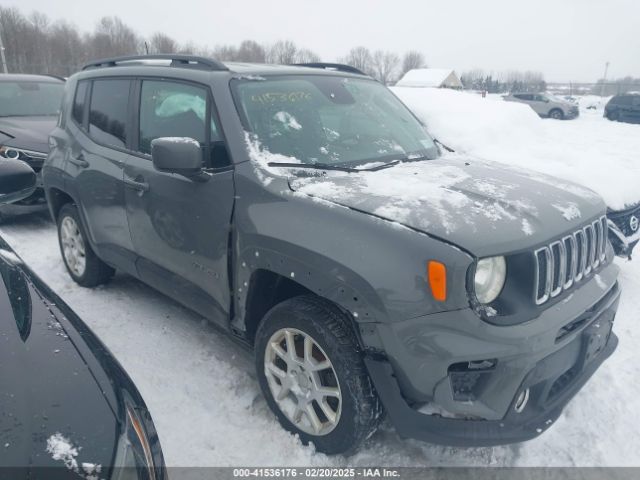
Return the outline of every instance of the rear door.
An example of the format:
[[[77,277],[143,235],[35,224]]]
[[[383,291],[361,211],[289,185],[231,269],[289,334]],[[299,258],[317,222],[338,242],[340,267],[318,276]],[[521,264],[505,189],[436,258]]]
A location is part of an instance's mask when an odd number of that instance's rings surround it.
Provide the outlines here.
[[[224,324],[228,317],[230,302],[228,259],[231,217],[234,201],[233,173],[209,88],[202,85],[175,80],[147,78],[136,81],[135,93],[135,130],[137,154],[130,157],[125,167],[126,202],[129,227],[135,251],[139,256],[136,266],[139,276],[147,282],[208,318]],[[154,169],[150,154],[152,140],[161,137],[190,137],[200,142],[203,155],[203,164],[208,174],[207,181],[195,181],[179,175],[160,172]]]
[[[70,129],[74,130],[68,152],[66,171],[70,177],[66,184],[77,201],[89,236],[98,255],[104,260],[128,272],[133,272],[134,262],[133,247],[129,232],[124,200],[123,175],[125,161],[128,156],[127,150],[130,146],[130,98],[133,82],[129,78],[84,80],[80,82],[76,95],[85,95],[84,102],[79,98],[75,98]]]
[[[548,100],[544,96],[536,94],[531,95],[531,100],[530,104],[534,110],[540,115],[544,115],[544,116],[548,115],[550,109]]]

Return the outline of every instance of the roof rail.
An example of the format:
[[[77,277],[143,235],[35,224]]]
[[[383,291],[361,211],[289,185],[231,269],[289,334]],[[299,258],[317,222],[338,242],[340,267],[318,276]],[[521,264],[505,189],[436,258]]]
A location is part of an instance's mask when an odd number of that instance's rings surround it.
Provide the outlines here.
[[[301,63],[291,64],[294,66],[298,66],[314,68],[327,69],[357,74],[363,75],[367,75],[367,74],[356,68],[352,66],[343,64],[335,63],[314,62],[312,63]]]
[[[141,55],[123,56],[96,60],[83,66],[82,70],[118,66],[119,63],[152,60],[171,60],[170,67],[197,68],[213,71],[226,71],[229,69],[223,64],[216,60],[192,55],[172,54],[154,54],[152,55]]]

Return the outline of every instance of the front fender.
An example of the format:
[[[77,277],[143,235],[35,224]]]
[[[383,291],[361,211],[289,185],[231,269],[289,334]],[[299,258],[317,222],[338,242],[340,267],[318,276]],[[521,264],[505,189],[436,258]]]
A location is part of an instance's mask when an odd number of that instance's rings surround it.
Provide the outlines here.
[[[297,282],[309,290],[334,302],[349,312],[360,323],[396,322],[432,313],[467,308],[466,272],[473,259],[467,252],[425,234],[377,217],[291,191],[285,178],[274,177],[270,182],[263,182],[254,175],[248,163],[236,171],[237,199],[235,217],[236,240],[234,256],[236,316],[242,318],[247,285],[253,272],[260,269],[272,271]],[[443,302],[434,301],[427,280],[427,264],[429,260],[437,260],[447,265],[448,298]]]

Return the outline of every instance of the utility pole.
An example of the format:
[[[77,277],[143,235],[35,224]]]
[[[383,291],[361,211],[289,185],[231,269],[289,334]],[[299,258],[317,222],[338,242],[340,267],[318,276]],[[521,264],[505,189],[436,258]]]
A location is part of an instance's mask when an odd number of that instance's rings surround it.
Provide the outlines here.
[[[605,68],[604,72],[603,79],[602,83],[600,96],[603,97],[604,89],[609,66],[609,62],[608,60],[605,64]]]
[[[5,50],[2,38],[2,32],[0,27],[0,58],[2,65],[4,74],[8,73],[8,71],[5,54]]]

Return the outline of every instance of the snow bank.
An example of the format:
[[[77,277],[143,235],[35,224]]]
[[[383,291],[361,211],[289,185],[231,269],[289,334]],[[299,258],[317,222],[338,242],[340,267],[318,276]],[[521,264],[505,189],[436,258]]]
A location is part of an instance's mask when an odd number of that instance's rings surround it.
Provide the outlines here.
[[[568,121],[541,120],[527,105],[484,98],[470,93],[439,89],[393,87],[393,91],[426,123],[431,133],[447,145],[462,153],[488,160],[496,161],[536,170],[585,185],[600,194],[611,208],[620,209],[640,202],[640,126],[609,121],[603,118],[601,111],[583,110],[580,118]],[[588,99],[589,105],[595,99]]]

